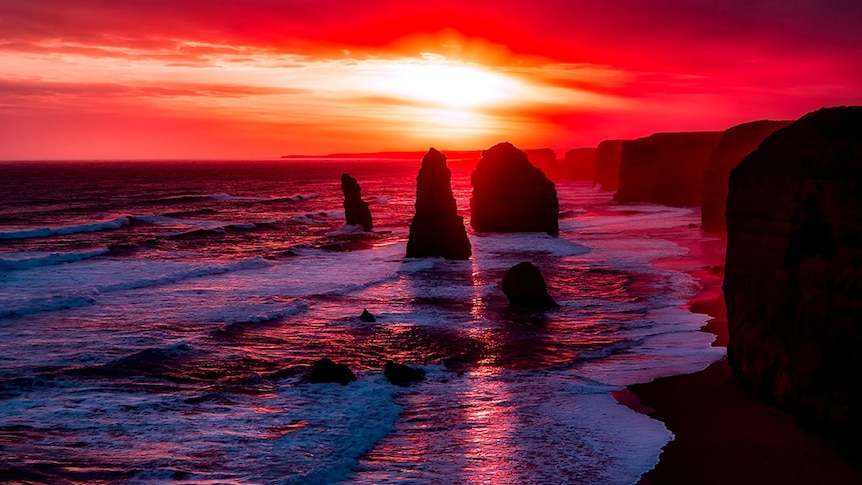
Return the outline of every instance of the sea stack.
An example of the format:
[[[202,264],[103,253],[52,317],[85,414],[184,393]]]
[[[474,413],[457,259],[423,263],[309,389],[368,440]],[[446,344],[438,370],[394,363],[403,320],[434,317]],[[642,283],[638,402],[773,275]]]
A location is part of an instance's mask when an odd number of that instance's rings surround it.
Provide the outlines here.
[[[363,201],[361,197],[361,187],[356,179],[345,173],[341,179],[341,185],[344,196],[344,204],[346,224],[351,225],[358,225],[362,227],[363,231],[370,232],[373,227],[371,213],[367,202]]]
[[[417,178],[415,214],[410,226],[410,230],[406,253],[406,257],[442,257],[452,260],[467,260],[471,255],[471,245],[466,233],[463,218],[457,214],[457,205],[451,189],[451,173],[446,163],[446,155],[431,147],[424,157]]]
[[[555,185],[537,168],[530,163],[526,154],[509,143],[500,143],[483,152],[482,157],[471,177],[473,192],[471,200],[471,225],[476,231],[495,232],[547,232],[553,234],[558,232],[559,205]]]
[[[725,222],[725,212],[728,189],[728,179],[730,171],[738,165],[743,158],[755,150],[766,137],[776,130],[788,125],[793,121],[760,120],[734,126],[724,132],[718,145],[714,151],[704,172],[702,211],[702,230],[713,232],[722,232],[726,231]]]
[[[712,154],[719,142],[723,132],[681,132],[679,133],[657,133],[644,138],[623,142],[620,161],[619,176],[619,186],[614,198],[623,203],[641,202],[678,206],[701,205],[702,200],[704,172]]]
[[[858,437],[862,429],[862,387],[858,384],[862,367],[862,177],[862,106],[820,109],[771,134],[730,173],[727,212],[728,244],[723,288],[728,311],[728,362],[742,382],[761,396],[796,413],[802,421],[859,446]]]

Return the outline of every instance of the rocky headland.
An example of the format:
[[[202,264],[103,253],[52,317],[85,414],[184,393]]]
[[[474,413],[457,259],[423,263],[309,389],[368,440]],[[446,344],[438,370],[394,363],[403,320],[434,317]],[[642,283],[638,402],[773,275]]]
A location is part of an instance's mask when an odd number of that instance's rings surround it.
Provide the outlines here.
[[[704,171],[722,135],[722,132],[683,132],[681,133],[657,133],[650,136],[622,143],[619,173],[619,185],[614,199],[624,203],[642,202],[678,206],[700,205],[702,201]]]
[[[743,158],[755,150],[766,137],[776,130],[788,125],[793,121],[760,120],[734,126],[724,132],[718,145],[713,152],[704,172],[702,210],[702,228],[707,231],[714,232],[722,232],[726,231],[725,222],[725,212],[728,189],[728,178],[731,170],[737,166]]]
[[[602,187],[602,189],[609,191],[617,191],[619,184],[619,170],[623,140],[604,140],[597,147],[593,163],[594,167],[594,183]]]
[[[730,173],[727,207],[727,236],[726,271],[723,287],[727,308],[729,338],[728,349],[729,364],[743,383],[758,395],[795,413],[805,423],[835,436],[859,450],[858,436],[862,428],[862,391],[858,379],[862,364],[862,213],[862,107],[820,109],[771,134]]]

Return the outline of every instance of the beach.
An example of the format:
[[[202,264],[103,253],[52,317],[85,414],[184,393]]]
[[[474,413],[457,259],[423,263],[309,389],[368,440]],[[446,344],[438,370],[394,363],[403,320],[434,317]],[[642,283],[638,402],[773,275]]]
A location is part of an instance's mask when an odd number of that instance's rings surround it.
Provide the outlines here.
[[[616,394],[618,401],[665,423],[675,437],[663,450],[659,464],[639,481],[639,485],[689,484],[862,484],[862,467],[844,458],[832,443],[820,436],[800,429],[792,415],[776,407],[765,403],[746,390],[734,375],[725,358],[696,373],[657,379],[648,383],[629,386],[627,390]],[[721,269],[714,266],[691,272],[702,285],[702,291],[688,303],[691,312],[707,314],[712,318],[701,330],[716,334],[715,346],[726,346],[728,337],[725,304],[721,288]],[[709,259],[715,260],[718,255],[712,247]]]

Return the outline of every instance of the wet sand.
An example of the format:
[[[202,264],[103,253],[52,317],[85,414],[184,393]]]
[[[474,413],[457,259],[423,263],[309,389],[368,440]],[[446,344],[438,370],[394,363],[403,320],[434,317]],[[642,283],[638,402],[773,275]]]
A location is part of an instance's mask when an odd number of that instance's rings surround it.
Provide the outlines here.
[[[780,409],[764,403],[743,388],[724,359],[697,373],[658,379],[650,383],[634,385],[616,395],[620,402],[663,422],[677,437],[663,449],[659,464],[642,478],[638,485],[693,484],[701,485],[720,484],[771,484],[794,485],[827,484],[831,485],[862,484],[862,466],[853,464],[838,453],[832,443],[797,427],[794,417]],[[688,303],[692,311],[710,315],[713,319],[702,329],[718,335],[713,345],[727,346],[727,324],[719,271],[705,269],[694,274],[703,284],[703,291]]]

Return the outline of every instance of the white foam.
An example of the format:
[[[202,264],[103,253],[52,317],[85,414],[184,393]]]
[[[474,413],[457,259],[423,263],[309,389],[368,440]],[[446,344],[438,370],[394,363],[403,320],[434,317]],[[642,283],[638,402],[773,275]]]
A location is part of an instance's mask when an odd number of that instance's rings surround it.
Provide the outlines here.
[[[271,200],[267,197],[245,196],[236,196],[224,193],[220,193],[218,194],[211,194],[206,196],[206,197],[217,200],[234,201],[260,201]]]
[[[243,229],[248,230],[254,229],[258,226],[253,223],[239,223],[214,220],[189,219],[160,215],[146,215],[144,216],[135,216],[134,219],[144,223],[157,225],[170,226],[182,230],[174,235],[180,235],[188,232],[202,230],[216,232],[223,232],[229,228]]]
[[[275,483],[302,484],[334,483],[350,478],[358,459],[392,430],[400,410],[392,398],[397,389],[377,374],[343,386],[337,384],[293,385],[286,383],[262,395],[222,394],[228,405],[219,400],[188,404],[185,399],[200,396],[200,391],[177,389],[171,393],[150,393],[130,387],[122,392],[113,388],[88,387],[86,400],[62,387],[41,389],[37,399],[5,400],[1,422],[42,428],[48,423],[56,423],[79,444],[74,454],[80,462],[79,472],[84,472],[88,466],[103,463],[106,456],[126,469],[141,470],[129,483],[150,483],[162,479],[177,483]]]
[[[103,247],[85,251],[78,251],[61,253],[57,252],[52,253],[44,252],[27,252],[9,253],[3,254],[0,258],[0,270],[17,270],[47,266],[70,262],[79,261],[107,254],[110,250],[106,247]]]
[[[5,239],[22,239],[29,238],[46,237],[58,235],[68,235],[78,233],[117,229],[129,224],[131,216],[123,216],[105,220],[52,228],[47,227],[41,228],[32,228],[9,231],[0,231],[0,240]]]
[[[472,234],[470,238],[476,260],[504,259],[508,262],[523,259],[523,255],[534,253],[560,258],[584,254],[590,251],[589,247],[564,237],[557,237],[542,233],[508,233],[502,234],[485,233],[481,234]]]
[[[307,300],[295,300],[291,302],[278,301],[270,297],[259,298],[255,301],[235,304],[202,312],[202,315],[206,321],[230,323],[260,323],[300,314],[308,309],[310,305]]]
[[[459,483],[572,483],[631,484],[657,463],[660,450],[673,435],[660,423],[617,403],[610,394],[612,388],[564,373],[544,371],[471,372],[459,378],[432,368],[422,389],[403,397],[410,403],[411,419],[400,422],[399,433],[386,436],[360,465],[360,470],[350,482],[365,484],[426,483],[454,484]],[[409,473],[400,473],[402,464],[409,464]]]
[[[0,316],[22,315],[80,307],[94,304],[108,294],[128,290],[135,290],[176,284],[187,280],[220,275],[231,272],[264,269],[274,264],[259,257],[224,263],[196,263],[156,262],[108,258],[87,260],[75,265],[57,265],[44,268],[28,268],[9,275],[0,291]]]

